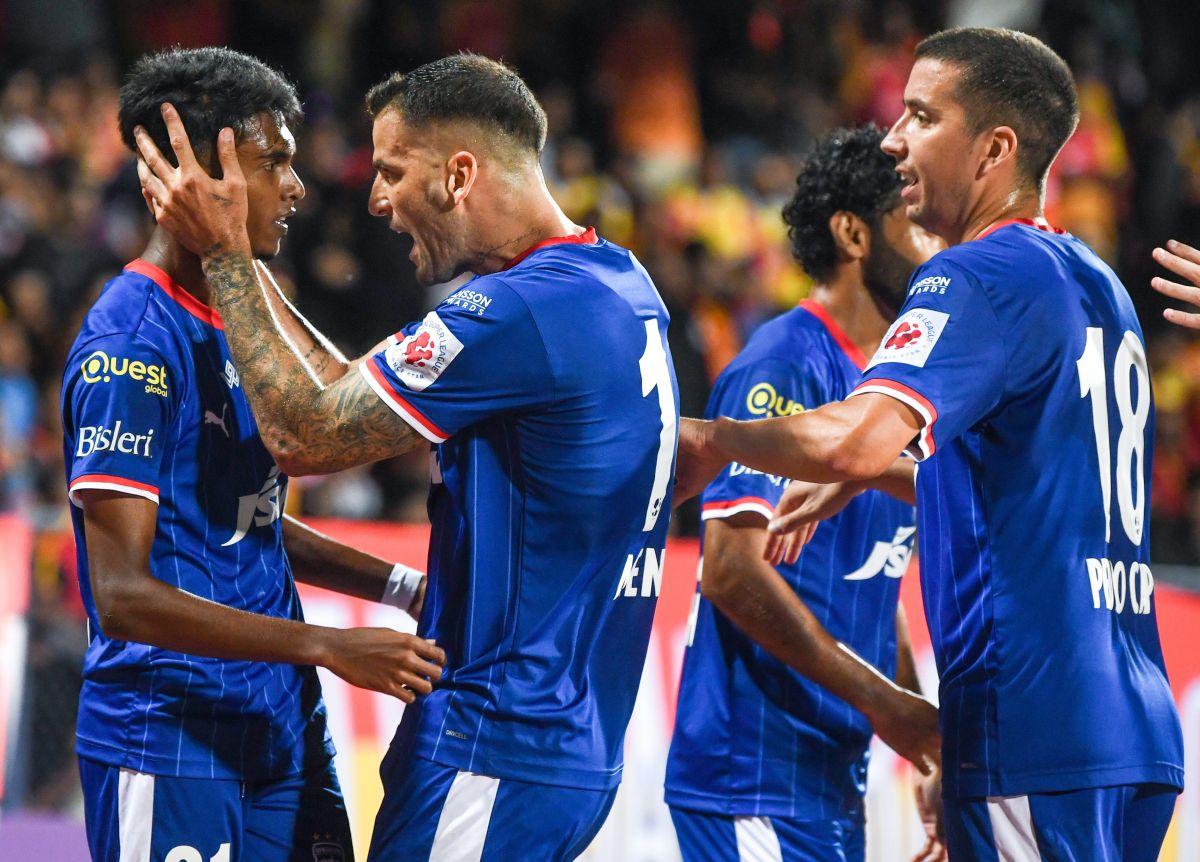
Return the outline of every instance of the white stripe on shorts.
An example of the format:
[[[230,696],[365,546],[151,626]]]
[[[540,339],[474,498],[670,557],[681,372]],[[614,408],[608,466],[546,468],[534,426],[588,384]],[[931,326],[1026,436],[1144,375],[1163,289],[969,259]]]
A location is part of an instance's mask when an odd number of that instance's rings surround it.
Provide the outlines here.
[[[762,816],[756,817],[736,816],[734,822],[739,862],[783,862],[781,847],[770,818]]]
[[[463,771],[459,771],[451,785],[442,808],[428,862],[479,862],[482,856],[491,815],[501,779]]]
[[[1042,858],[1036,843],[1028,796],[987,797],[987,808],[999,862],[1041,862]]]
[[[153,819],[155,776],[122,768],[119,772],[117,797],[118,817],[119,862],[150,862]]]

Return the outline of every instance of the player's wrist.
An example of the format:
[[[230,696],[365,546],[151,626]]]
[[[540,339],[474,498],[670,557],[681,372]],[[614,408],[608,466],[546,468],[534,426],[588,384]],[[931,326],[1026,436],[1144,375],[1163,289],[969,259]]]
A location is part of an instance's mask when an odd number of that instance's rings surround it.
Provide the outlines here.
[[[393,606],[410,613],[414,603],[420,593],[420,589],[426,578],[425,573],[399,563],[395,563],[380,600],[382,604]]]

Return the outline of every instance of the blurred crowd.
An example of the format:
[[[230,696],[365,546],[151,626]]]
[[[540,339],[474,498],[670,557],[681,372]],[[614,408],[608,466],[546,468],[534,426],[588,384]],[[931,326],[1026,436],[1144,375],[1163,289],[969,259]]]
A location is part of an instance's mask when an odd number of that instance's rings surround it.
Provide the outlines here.
[[[62,361],[84,313],[107,279],[141,251],[152,227],[114,123],[122,69],[143,52],[174,45],[224,44],[253,53],[285,71],[300,88],[306,111],[297,162],[308,193],[274,269],[308,318],[354,356],[435,304],[450,286],[426,290],[413,281],[407,243],[366,212],[371,137],[361,93],[384,75],[465,48],[511,62],[538,92],[551,121],[543,169],[569,217],[634,250],[650,270],[672,314],[671,340],[685,415],[702,413],[710,383],[760,322],[804,297],[810,282],[790,258],[779,210],[790,195],[802,154],[815,137],[839,123],[890,123],[898,112],[914,46],[924,33],[961,23],[1012,26],[1040,34],[1068,59],[1077,76],[1083,110],[1079,129],[1058,161],[1048,192],[1050,221],[1085,239],[1119,271],[1137,302],[1149,339],[1160,417],[1152,504],[1154,556],[1158,562],[1200,563],[1200,342],[1162,326],[1148,249],[1170,237],[1200,241],[1200,67],[1188,54],[1200,24],[1200,3],[1120,0],[911,0],[787,0],[585,3],[578,0],[56,0],[0,0],[0,510],[22,510],[48,540],[40,546],[35,600],[70,615],[71,555],[62,548],[66,513],[58,406]],[[294,506],[313,516],[423,520],[425,461],[417,455],[294,486]]]

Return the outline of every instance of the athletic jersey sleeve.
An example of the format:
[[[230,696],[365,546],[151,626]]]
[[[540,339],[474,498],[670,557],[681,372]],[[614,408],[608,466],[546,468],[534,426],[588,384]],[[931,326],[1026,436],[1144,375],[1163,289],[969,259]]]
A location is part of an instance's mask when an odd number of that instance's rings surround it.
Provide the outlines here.
[[[725,416],[739,420],[758,419],[793,415],[828,401],[813,373],[794,363],[778,359],[765,359],[740,365],[722,375],[715,386],[706,411],[706,418]],[[760,472],[735,462],[728,466],[706,487],[701,499],[701,516],[703,520],[726,518],[744,512],[754,512],[769,520],[788,482],[786,478]]]
[[[182,382],[172,377],[171,366],[159,352],[137,336],[109,335],[92,341],[71,357],[64,378],[64,399],[69,408],[65,415],[70,501],[79,506],[78,491],[90,488],[113,490],[159,502],[160,472],[170,425],[177,412]]]
[[[524,299],[497,278],[484,278],[472,283],[472,293],[477,301],[468,305],[449,299],[417,323],[410,324],[389,339],[389,345],[358,367],[360,372],[384,402],[429,441],[440,444],[464,428],[489,417],[549,403],[554,398],[554,380],[543,338]]]
[[[884,338],[850,397],[869,392],[884,393],[910,406],[921,417],[922,429],[908,450],[918,461],[933,455],[939,444],[950,441],[985,418],[998,405],[1004,389],[1006,357],[1002,326],[982,285],[960,263],[936,258],[914,273],[905,307]]]

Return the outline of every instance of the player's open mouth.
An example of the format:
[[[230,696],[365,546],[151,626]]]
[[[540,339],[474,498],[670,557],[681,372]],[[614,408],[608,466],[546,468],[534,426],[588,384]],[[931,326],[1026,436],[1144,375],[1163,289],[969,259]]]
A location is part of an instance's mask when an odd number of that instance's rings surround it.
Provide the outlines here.
[[[287,221],[291,216],[295,214],[295,210],[292,209],[274,220],[273,224],[277,226],[283,233],[287,233],[289,228]]]
[[[906,200],[910,196],[912,191],[917,184],[918,180],[915,176],[902,171],[898,171],[903,184],[901,188],[901,197]]]

